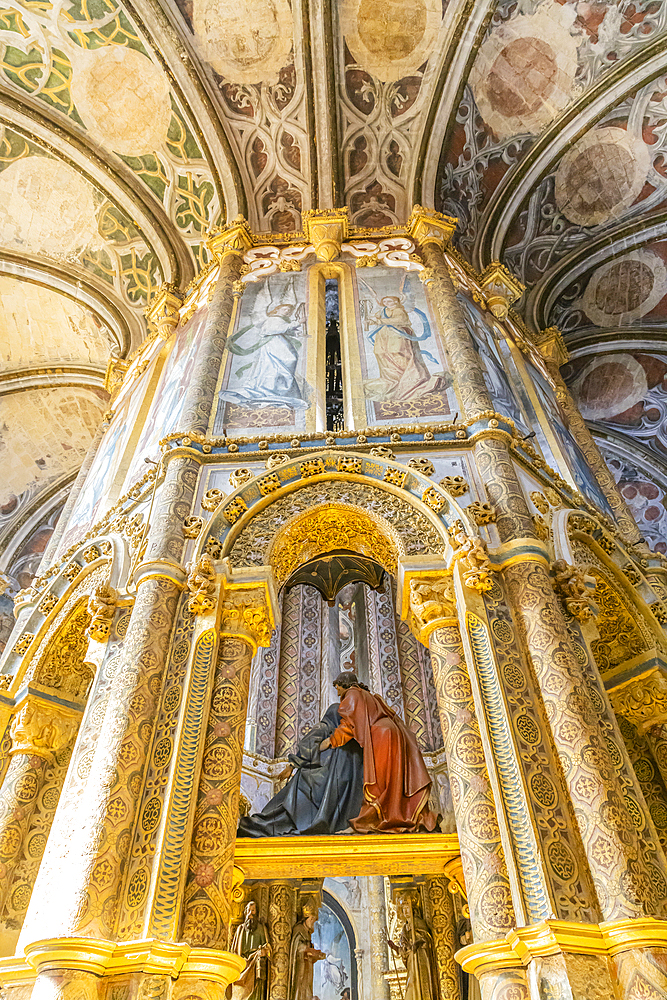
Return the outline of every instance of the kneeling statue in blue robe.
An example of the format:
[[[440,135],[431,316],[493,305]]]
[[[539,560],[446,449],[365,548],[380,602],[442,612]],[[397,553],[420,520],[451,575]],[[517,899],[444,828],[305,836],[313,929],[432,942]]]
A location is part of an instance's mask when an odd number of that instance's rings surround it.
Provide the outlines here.
[[[294,754],[288,755],[293,773],[283,788],[271,799],[260,813],[241,818],[237,836],[262,837],[335,834],[348,828],[350,820],[358,815],[363,802],[363,752],[356,740],[350,740],[341,747],[320,751],[320,745],[340,724],[338,705],[334,703],[327,711],[319,723],[301,738]]]

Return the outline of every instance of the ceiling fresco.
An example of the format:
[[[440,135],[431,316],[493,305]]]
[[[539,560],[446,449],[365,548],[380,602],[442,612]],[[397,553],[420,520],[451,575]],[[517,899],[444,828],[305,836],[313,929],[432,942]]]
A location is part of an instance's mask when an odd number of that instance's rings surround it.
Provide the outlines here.
[[[369,228],[405,222],[415,202],[458,216],[455,246],[478,269],[499,258],[527,287],[516,307],[532,330],[559,325],[572,356],[564,374],[651,544],[658,545],[667,512],[667,382],[667,0],[220,0],[0,0],[0,429],[4,454],[16,457],[0,512],[0,569],[8,567],[18,524],[52,523],[59,491],[70,482],[108,404],[102,385],[109,357],[127,357],[148,334],[144,311],[163,281],[183,289],[208,261],[202,238],[211,227],[242,212],[257,232],[299,232],[305,210],[346,206],[355,225]],[[73,427],[68,448],[58,432],[65,422]]]

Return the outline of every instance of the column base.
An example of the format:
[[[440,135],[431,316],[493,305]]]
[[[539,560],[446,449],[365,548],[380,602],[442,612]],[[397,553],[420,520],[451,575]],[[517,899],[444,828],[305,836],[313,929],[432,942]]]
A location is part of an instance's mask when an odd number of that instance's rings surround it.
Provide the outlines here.
[[[552,920],[510,931],[504,939],[465,946],[456,953],[456,958],[464,970],[479,979],[484,1000],[501,1000],[511,980],[513,988],[513,1000],[550,997],[566,1000],[577,998],[638,1000],[667,996],[667,922],[651,918],[636,918],[592,924]]]
[[[148,992],[151,996],[170,996],[175,1000],[181,997],[200,997],[204,1000],[223,1000],[227,986],[237,980],[246,963],[240,956],[229,952],[203,948],[191,948],[188,944],[152,939],[122,942],[73,937],[48,939],[27,944],[24,956],[0,959],[0,987],[9,998],[16,989],[25,998],[26,987],[35,986],[33,996],[42,1000],[61,998],[67,993],[75,992],[78,1000],[92,1000],[103,995],[104,980],[113,977],[114,983],[142,984],[147,978],[151,985]],[[146,993],[145,989],[132,991],[127,995],[138,996]]]

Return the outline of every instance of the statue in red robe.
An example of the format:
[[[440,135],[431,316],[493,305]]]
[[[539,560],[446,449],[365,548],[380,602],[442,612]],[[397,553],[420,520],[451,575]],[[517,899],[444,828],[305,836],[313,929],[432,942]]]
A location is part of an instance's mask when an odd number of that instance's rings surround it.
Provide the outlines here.
[[[437,818],[428,808],[431,781],[415,737],[394,711],[379,697],[360,684],[355,674],[346,672],[339,675],[334,684],[341,700],[338,709],[342,722],[322,745],[322,749],[341,746],[354,738],[363,749],[364,803],[358,816],[349,822],[357,833],[386,833],[431,832],[436,828]]]

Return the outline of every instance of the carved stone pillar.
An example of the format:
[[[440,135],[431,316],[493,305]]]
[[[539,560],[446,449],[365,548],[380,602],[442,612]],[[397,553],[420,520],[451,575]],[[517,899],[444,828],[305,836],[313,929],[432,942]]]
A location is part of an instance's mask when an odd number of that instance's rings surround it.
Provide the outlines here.
[[[389,1000],[390,994],[390,988],[385,976],[389,969],[388,957],[387,934],[387,922],[384,877],[375,875],[368,878],[368,891],[370,934],[369,948],[370,952],[371,984],[371,994],[374,1000]]]
[[[600,721],[600,713],[605,711],[605,698],[598,696],[599,703],[593,704],[587,681],[569,633],[546,565],[536,561],[522,561],[506,567],[505,574],[512,603],[541,695],[562,767],[604,920],[612,920],[653,914],[665,904],[659,898],[659,873],[647,858],[610,754],[610,745]]]
[[[617,523],[624,537],[631,543],[641,542],[642,536],[630,509],[619,491],[614,479],[591,434],[570,392],[561,376],[558,363],[547,355],[545,358],[549,372],[556,386],[556,396],[569,422],[570,428],[585,456],[613,512]],[[538,343],[543,357],[546,353],[542,345]]]
[[[487,941],[502,937],[515,925],[511,891],[493,793],[491,786],[458,624],[451,620],[432,632],[429,641],[455,815],[474,940]]]
[[[447,880],[438,876],[427,876],[425,882],[429,920],[433,935],[436,957],[441,1000],[460,1000],[460,985],[459,968],[454,956],[458,947],[453,906]]]
[[[47,763],[74,739],[80,720],[80,712],[29,695],[13,719],[10,730],[12,742],[10,763],[0,791],[0,909],[12,883],[13,874],[20,857],[25,835],[29,828],[38,796],[43,786]]]
[[[444,257],[441,235],[426,232],[421,239],[421,251],[427,267],[424,279],[440,318],[446,348],[452,369],[456,374],[459,392],[467,418],[492,416],[495,407],[484,382],[482,365],[476,352]],[[508,449],[509,438],[506,432],[500,430],[476,442],[474,452],[489,499],[496,511],[496,523],[502,541],[520,537],[536,537],[532,519]]]
[[[269,933],[272,949],[270,967],[271,982],[270,989],[271,1000],[288,1000],[289,964],[292,928],[296,920],[296,888],[288,881],[277,881],[270,884],[269,895]]]
[[[645,732],[645,736],[654,759],[660,771],[664,783],[667,788],[667,722],[657,722],[648,727]]]
[[[232,895],[241,873],[234,866],[234,853],[239,811],[240,780],[252,658],[259,644],[269,646],[273,620],[268,618],[261,590],[231,590],[231,597],[223,602],[221,613],[221,638],[206,732],[183,906],[182,935],[193,947],[227,949],[231,914]]]
[[[147,761],[178,598],[186,577],[180,562],[185,544],[183,521],[190,513],[199,469],[194,460],[179,457],[169,466],[157,499],[143,563],[136,572],[137,593],[120,660],[112,682],[103,723],[95,751],[74,832],[57,812],[22,933],[22,946],[40,938],[71,935],[112,939],[125,865],[137,811],[136,783],[141,784]],[[243,253],[252,242],[246,225],[239,220],[214,235],[210,248],[219,260],[219,274],[184,404],[183,431],[202,432],[206,429],[234,301],[233,284],[239,277]]]

